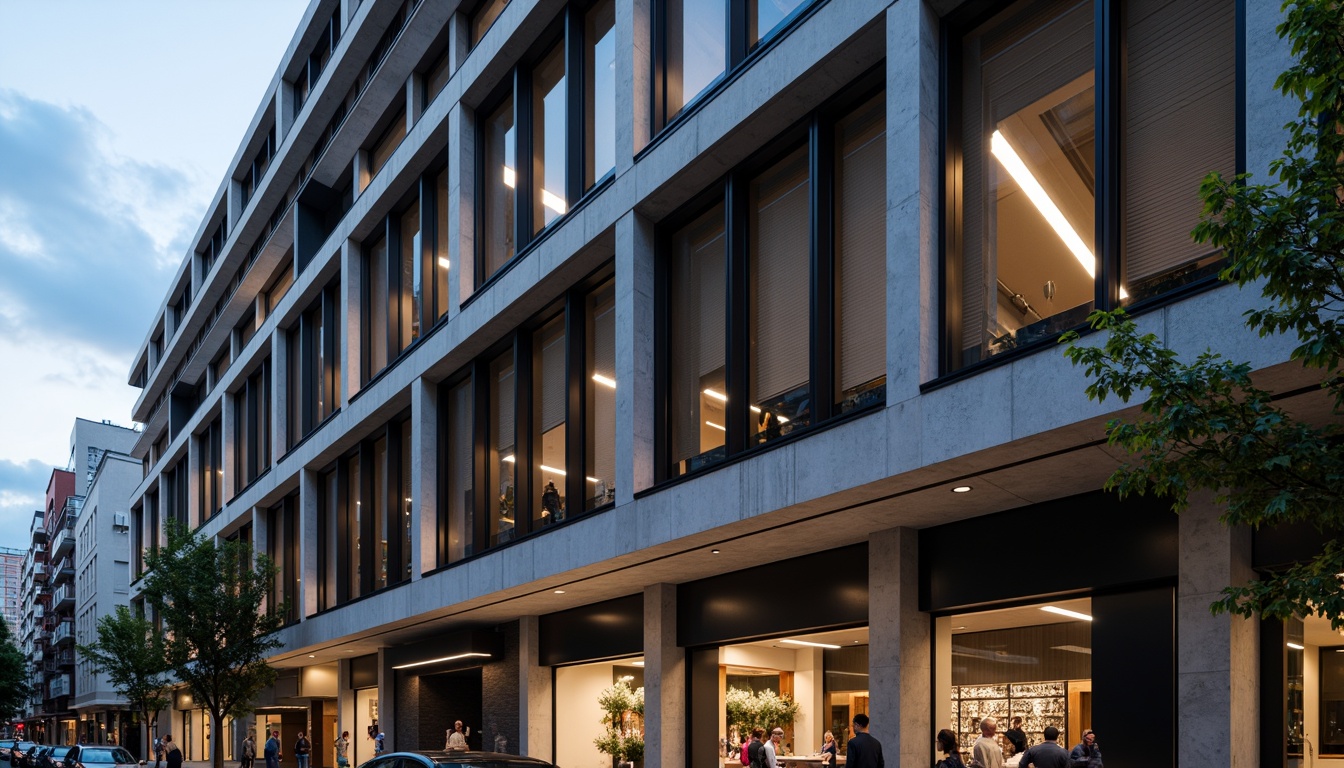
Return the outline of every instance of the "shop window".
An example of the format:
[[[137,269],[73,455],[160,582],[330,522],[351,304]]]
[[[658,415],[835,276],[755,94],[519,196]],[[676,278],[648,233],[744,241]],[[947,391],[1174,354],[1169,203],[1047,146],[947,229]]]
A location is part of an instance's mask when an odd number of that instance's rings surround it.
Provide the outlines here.
[[[222,426],[221,418],[216,417],[205,430],[197,435],[199,505],[197,525],[213,516],[221,510],[223,505]]]
[[[976,741],[982,737],[982,721],[991,717],[997,721],[990,749],[999,750],[1005,760],[1044,740],[1044,729],[1051,725],[1060,731],[1058,743],[1067,749],[1082,738],[1083,731],[1092,728],[1092,654],[1091,599],[1079,599],[957,615],[935,622],[936,646],[948,650],[935,656],[940,661],[933,678],[948,688],[934,691],[939,700],[950,700],[953,726],[964,762],[970,763]]]
[[[500,270],[543,231],[566,215],[577,199],[611,172],[615,164],[614,0],[601,0],[595,3],[571,3],[545,33],[483,110],[479,130],[478,190],[482,204],[479,211],[477,250],[477,287]]]
[[[1202,211],[1198,183],[1209,171],[1235,172],[1234,7],[1225,0],[1206,0],[1180,6],[1145,0],[1125,4],[1121,16],[1125,46],[1106,38],[1091,4],[1024,0],[958,36],[953,54],[961,74],[955,98],[957,122],[949,124],[950,218],[948,258],[948,369],[956,369],[1079,326],[1099,300],[1105,309],[1150,298],[1215,273],[1219,256],[1189,237]],[[1099,85],[1113,81],[1125,83],[1111,105]],[[1201,40],[1197,47],[1180,41]]]
[[[1321,647],[1319,657],[1319,703],[1321,744],[1320,753],[1322,757],[1328,756],[1335,757],[1344,756],[1344,648],[1332,647]]]
[[[811,124],[768,144],[776,153],[732,170],[707,204],[672,216],[659,227],[658,247],[668,286],[659,303],[666,330],[659,347],[660,378],[668,382],[659,466],[663,478],[683,475],[843,413],[885,402],[886,295],[885,275],[885,100],[868,78],[811,117]]]
[[[339,280],[333,280],[301,315],[297,326],[289,332],[288,404],[287,408],[289,447],[293,447],[336,411],[339,403],[341,375],[340,352],[341,348],[339,323],[340,311]]]
[[[253,482],[269,468],[271,457],[271,404],[270,399],[271,377],[270,360],[267,359],[247,378],[242,387],[234,396],[235,436],[235,469],[239,479],[235,493]]]
[[[615,350],[614,284],[609,266],[567,293],[565,298],[516,331],[501,350],[477,360],[440,388],[440,462],[439,561],[444,566],[539,531],[615,501]]]
[[[600,739],[609,739],[611,731],[604,721],[612,717],[600,703],[605,694],[611,699],[610,692],[622,685],[631,703],[641,696],[644,683],[644,660],[637,657],[597,663],[558,667],[554,670],[555,728],[555,760],[557,765],[577,765],[594,766],[611,764],[612,756],[601,751],[595,742]],[[644,733],[644,724],[641,716],[632,708],[617,715],[619,722],[612,724],[617,731],[627,734]]]
[[[661,98],[655,98],[656,123],[665,125],[730,70],[744,62],[751,51],[785,27],[809,4],[811,0],[662,0],[657,6],[656,18],[659,23],[654,32],[661,73],[657,83],[661,88]]]

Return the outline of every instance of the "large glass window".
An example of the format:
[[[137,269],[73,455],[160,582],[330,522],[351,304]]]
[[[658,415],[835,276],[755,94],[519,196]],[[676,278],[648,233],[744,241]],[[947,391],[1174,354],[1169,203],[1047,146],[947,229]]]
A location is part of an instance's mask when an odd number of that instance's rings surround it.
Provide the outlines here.
[[[447,315],[449,306],[449,272],[451,265],[449,257],[448,170],[446,167],[437,174],[434,184],[434,253],[435,259],[431,267],[434,278],[434,318],[442,318]]]
[[[405,110],[401,109],[395,115],[383,133],[368,151],[369,167],[362,186],[367,186],[368,182],[382,169],[388,160],[406,136],[406,121]]]
[[[205,430],[197,436],[199,505],[197,525],[213,516],[223,508],[222,419],[216,417]]]
[[[340,343],[339,314],[339,284],[334,280],[300,317],[299,324],[289,332],[289,368],[287,384],[289,390],[288,427],[289,444],[291,448],[309,434],[338,408],[340,393],[341,367],[339,360]]]
[[[533,346],[534,352],[532,391],[536,453],[539,460],[533,463],[533,492],[539,502],[532,507],[533,529],[563,520],[566,512],[567,391],[566,370],[565,317],[561,315],[546,323],[534,336]]]
[[[585,72],[585,170],[584,189],[592,186],[615,167],[615,0],[600,0],[586,13],[584,34]]]
[[[285,623],[297,621],[299,613],[298,597],[301,592],[300,587],[298,521],[298,496],[296,492],[285,498],[282,502],[267,510],[267,555],[278,569],[270,597],[272,607],[284,607],[282,615]]]
[[[558,667],[554,668],[555,704],[555,760],[558,765],[573,766],[606,766],[612,759],[597,749],[593,742],[608,735],[604,718],[609,717],[599,703],[603,696],[617,686],[624,686],[626,695],[642,703],[642,690],[644,686],[644,659],[637,657],[611,661]],[[615,726],[623,733],[643,733],[645,725],[642,716],[632,707]]]
[[[1189,238],[1203,206],[1198,195],[1199,180],[1210,171],[1234,172],[1234,7],[1224,0],[1206,0],[1179,6],[1145,0],[1125,4],[1126,53],[1098,59],[1094,6],[1062,0],[1023,0],[959,37],[959,125],[954,125],[949,162],[958,179],[953,183],[955,231],[949,243],[949,319],[947,368],[957,368],[1045,339],[1082,323],[1101,295],[1108,306],[1145,299],[1212,273],[1218,257]],[[1125,83],[1118,110],[1098,103],[1098,61],[1104,69],[1100,76]],[[1119,265],[1121,278],[1114,287],[1103,283],[1102,261]],[[1124,167],[1099,165],[1099,161],[1118,154]],[[1113,136],[1114,146],[1099,145],[1098,137]],[[1117,228],[1105,223],[1124,214]]]
[[[496,495],[490,504],[491,512],[488,529],[490,547],[513,540],[516,523],[516,509],[518,504],[515,485],[516,441],[515,414],[515,375],[514,352],[511,348],[489,364],[490,412],[487,466],[490,477],[487,485]]]
[[[616,321],[614,281],[609,281],[587,297],[586,377],[583,383],[586,390],[585,486],[586,510],[615,501],[616,408],[615,349]]]
[[[479,42],[506,6],[509,0],[484,0],[472,18],[471,29],[471,43],[473,47]]]
[[[446,403],[440,405],[446,417],[445,434],[444,498],[441,506],[443,517],[439,520],[443,550],[440,554],[440,561],[445,563],[458,561],[474,553],[476,529],[474,524],[473,469],[474,421],[472,379],[468,379],[446,390]]]
[[[389,334],[389,304],[393,298],[389,280],[387,238],[381,237],[366,250],[365,269],[366,284],[364,322],[365,338],[365,352],[364,377],[366,382],[389,364],[388,342]]]
[[[666,0],[663,11],[665,56],[664,61],[665,115],[670,119],[722,74],[728,65],[727,48],[729,2],[725,0]]]
[[[563,45],[557,45],[532,72],[532,111],[533,213],[533,233],[539,232],[559,216],[567,212],[566,165],[566,77]]]
[[[254,481],[269,468],[271,457],[271,410],[270,395],[271,377],[270,362],[268,358],[247,378],[242,388],[235,394],[235,470],[238,475],[237,491]]]
[[[515,250],[515,192],[517,184],[517,162],[515,154],[515,141],[513,100],[511,96],[503,101],[485,121],[482,139],[483,146],[482,219],[480,249],[483,255],[483,274],[478,282],[482,282],[497,271],[513,257]]]
[[[363,327],[366,335],[364,372],[365,382],[371,379],[409,348],[420,337],[422,327],[433,323],[432,307],[425,292],[432,253],[424,247],[421,222],[434,213],[422,209],[422,200],[416,197],[404,209],[385,220],[383,229],[365,249],[364,267],[366,280]],[[433,206],[432,189],[423,202]]]
[[[668,328],[658,359],[668,398],[660,443],[659,477],[675,477],[836,416],[885,402],[886,287],[885,101],[872,74],[811,116],[811,127],[793,130],[769,145],[797,148],[732,170],[722,188],[725,201],[698,215],[695,210],[670,217],[659,229],[658,246],[669,284],[660,309]]]
[[[339,555],[337,534],[340,526],[341,514],[339,482],[340,474],[335,467],[319,475],[318,484],[317,543],[317,606],[320,611],[336,606]]]

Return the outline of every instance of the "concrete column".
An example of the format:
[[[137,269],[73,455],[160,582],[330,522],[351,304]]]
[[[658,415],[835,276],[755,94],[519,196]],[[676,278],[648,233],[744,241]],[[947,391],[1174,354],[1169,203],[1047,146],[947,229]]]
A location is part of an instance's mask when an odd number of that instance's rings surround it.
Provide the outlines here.
[[[551,668],[540,665],[539,618],[535,616],[524,616],[519,618],[519,660],[520,754],[552,762],[553,728],[552,673]]]
[[[287,452],[289,444],[289,380],[291,375],[297,376],[298,372],[289,371],[289,347],[290,339],[288,333],[276,326],[272,332],[271,346],[272,352],[271,363],[272,379],[270,392],[272,417],[270,426],[272,445],[272,464]]]
[[[939,311],[940,304],[937,199],[939,164],[939,23],[936,15],[924,1],[894,3],[887,11],[887,241],[887,336],[886,340],[887,402],[891,404],[918,397],[920,384],[938,375]]]
[[[1251,538],[1249,528],[1229,529],[1218,520],[1223,510],[1213,503],[1211,494],[1203,493],[1191,497],[1189,508],[1179,516],[1179,575],[1177,593],[1177,717],[1178,751],[1180,755],[1200,754],[1200,763],[1211,768],[1249,768],[1259,764],[1259,735],[1258,621],[1210,614],[1209,607],[1225,586],[1247,582],[1256,577],[1251,567]]]
[[[413,519],[411,525],[414,532],[411,556],[411,578],[416,581],[426,571],[437,567],[437,487],[438,445],[437,434],[438,414],[437,385],[421,377],[411,384],[412,476]]]
[[[652,134],[651,106],[652,96],[650,30],[652,0],[630,0],[616,4],[615,30],[616,34],[616,123],[615,130],[616,152],[616,174],[620,175],[633,166],[633,156],[648,143]]]
[[[935,724],[930,709],[932,678],[931,660],[932,626],[929,616],[918,608],[918,532],[907,527],[872,533],[869,538],[869,590],[870,642],[869,655],[871,732],[882,743],[888,760],[899,766],[924,766],[934,762],[932,740]]]
[[[275,139],[277,149],[285,139],[293,123],[294,111],[294,88],[293,84],[281,78],[277,85],[274,101]]]
[[[226,207],[229,225],[227,232],[231,233],[237,228],[243,210],[241,184],[237,181],[231,178],[226,183]]]
[[[457,102],[451,109],[448,116],[449,134],[449,179],[448,212],[450,232],[455,229],[456,237],[450,234],[448,248],[451,267],[449,271],[449,318],[460,312],[460,304],[474,291],[475,269],[474,207],[475,173],[475,131],[474,114]]]
[[[340,323],[343,367],[341,384],[342,388],[340,404],[343,408],[349,405],[350,400],[362,387],[361,329],[362,303],[362,274],[359,243],[346,239],[341,248],[341,316]]]
[[[686,687],[686,658],[684,649],[677,645],[676,604],[676,584],[659,583],[644,588],[645,710],[645,768],[682,768],[687,765],[685,737]]]
[[[268,551],[270,534],[266,510],[260,507],[253,507],[249,512],[245,512],[242,516],[250,516],[252,521],[252,542],[254,553],[265,555]]]
[[[631,210],[618,220],[616,228],[616,372],[617,376],[616,451],[616,501],[618,505],[632,502],[634,492],[651,487],[654,481],[654,290],[654,247],[653,224]]]
[[[301,578],[298,610],[297,614],[300,620],[318,612],[318,586],[321,576],[318,571],[318,549],[323,544],[318,537],[318,516],[320,512],[318,502],[318,472],[304,467],[300,472],[299,525],[299,567]]]
[[[449,67],[451,73],[456,73],[461,67],[470,51],[470,20],[464,13],[454,13],[449,20]]]
[[[390,752],[400,749],[395,743],[397,716],[395,703],[396,693],[396,672],[392,667],[392,660],[386,648],[379,648],[378,655],[379,682],[378,721],[380,729],[385,735],[385,751]]]
[[[423,73],[413,72],[408,76],[405,86],[406,116],[406,131],[408,136],[422,115],[425,104],[424,96],[425,80]]]

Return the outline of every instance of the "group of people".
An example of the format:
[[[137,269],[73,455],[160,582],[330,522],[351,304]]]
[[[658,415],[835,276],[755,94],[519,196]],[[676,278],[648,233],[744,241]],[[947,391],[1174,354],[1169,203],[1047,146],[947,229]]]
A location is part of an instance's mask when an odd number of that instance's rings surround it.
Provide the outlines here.
[[[753,729],[749,740],[744,740],[741,749],[741,764],[750,768],[780,768],[781,742],[784,736],[783,728],[774,727],[768,740],[763,738],[765,734],[764,729]],[[858,714],[853,719],[854,735],[848,742],[847,766],[854,768],[885,768],[880,743],[868,733],[869,719],[866,714]],[[823,734],[823,742],[817,753],[824,758],[822,762],[823,768],[835,768],[839,751],[838,744],[831,730]]]
[[[1054,725],[1043,729],[1043,741],[1028,748],[1021,717],[1013,717],[1011,728],[1004,734],[1016,753],[1021,753],[1018,768],[1103,768],[1102,758],[1095,733],[1089,729],[1084,731],[1080,742],[1069,751],[1057,743],[1060,733]],[[997,733],[997,720],[993,717],[986,717],[980,721],[981,736],[973,743],[971,768],[1003,768],[1005,763],[1003,751],[995,737]],[[936,736],[938,748],[945,756],[934,768],[964,768],[956,736],[951,730],[943,729]]]

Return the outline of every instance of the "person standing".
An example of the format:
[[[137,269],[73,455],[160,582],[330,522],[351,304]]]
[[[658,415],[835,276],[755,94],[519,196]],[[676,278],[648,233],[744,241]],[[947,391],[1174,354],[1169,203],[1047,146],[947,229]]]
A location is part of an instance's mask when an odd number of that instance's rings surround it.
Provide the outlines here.
[[[937,763],[935,768],[963,768],[955,734],[948,729],[942,729],[936,736],[937,748],[944,754],[944,758]]]
[[[757,728],[752,731],[752,737],[747,747],[750,768],[765,768],[766,763],[765,752],[765,747],[761,740],[764,735],[763,729]]]
[[[1023,755],[1019,762],[1020,768],[1067,768],[1071,765],[1070,756],[1057,742],[1059,731],[1055,726],[1047,726],[1043,731],[1044,741],[1028,749]]]
[[[1011,722],[1012,727],[1005,732],[1005,737],[1012,745],[1014,750],[1014,754],[1019,754],[1027,751],[1027,737],[1022,727],[1022,718],[1019,716],[1014,716]]]
[[[823,742],[818,753],[823,757],[822,768],[833,768],[837,765],[838,745],[832,732],[828,730],[823,734]]]
[[[266,768],[279,768],[279,762],[281,757],[279,735],[279,730],[272,730],[270,736],[265,743],[263,754]]]
[[[160,768],[162,762],[165,755],[164,750],[163,742],[161,738],[157,737],[154,740],[152,749],[155,759],[155,764],[154,768]]]
[[[868,733],[870,720],[866,714],[861,713],[854,715],[852,723],[855,734],[849,740],[847,746],[847,768],[884,768],[885,764],[880,742]]]
[[[766,764],[767,768],[779,768],[778,757],[781,753],[780,743],[784,734],[782,728],[776,727],[771,732],[770,739],[764,743]]]
[[[311,752],[311,742],[302,731],[298,733],[294,748],[294,750],[299,768],[308,768],[309,756]]]
[[[240,768],[253,768],[256,751],[256,746],[254,733],[250,731],[243,741],[241,755]]]
[[[380,730],[377,734],[374,740],[374,751],[375,755],[381,755],[385,750],[385,733]]]
[[[1002,749],[994,737],[997,730],[997,720],[993,717],[984,717],[980,723],[981,735],[974,744],[972,750],[972,759],[983,768],[1003,768],[1004,762]]]
[[[1103,764],[1100,749],[1096,742],[1096,735],[1090,728],[1083,732],[1082,741],[1071,750],[1070,754],[1071,766],[1075,768],[1102,768]]]
[[[173,741],[171,734],[166,734],[163,739],[163,747],[165,754],[165,760],[167,768],[182,768],[183,758],[182,752]]]
[[[466,737],[466,731],[462,721],[457,720],[454,724],[453,728],[448,732],[444,749],[448,751],[464,751],[468,749],[468,745]]]
[[[349,764],[348,755],[348,751],[350,744],[349,731],[343,731],[339,737],[334,742],[337,768],[347,768]]]

